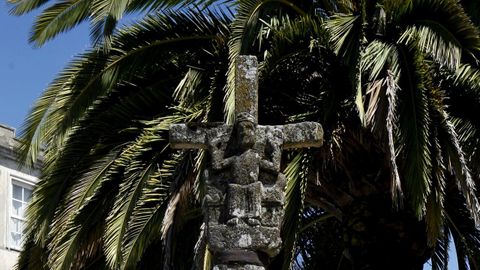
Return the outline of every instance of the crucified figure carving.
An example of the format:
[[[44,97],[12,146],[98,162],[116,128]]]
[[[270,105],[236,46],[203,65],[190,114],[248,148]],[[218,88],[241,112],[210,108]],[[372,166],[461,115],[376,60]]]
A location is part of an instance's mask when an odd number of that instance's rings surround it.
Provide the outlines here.
[[[281,150],[280,145],[273,145],[269,140],[267,148],[272,152],[268,155],[258,152],[254,147],[256,140],[256,126],[254,117],[248,113],[244,112],[237,115],[234,128],[236,132],[236,148],[233,155],[229,157],[225,157],[225,150],[220,137],[213,138],[209,144],[209,151],[211,155],[212,170],[221,170],[230,169],[231,173],[231,178],[228,182],[227,197],[228,219],[226,223],[229,225],[236,225],[240,222],[244,222],[251,226],[257,226],[261,225],[261,193],[263,188],[259,177],[260,169],[273,174],[278,174],[280,167]]]

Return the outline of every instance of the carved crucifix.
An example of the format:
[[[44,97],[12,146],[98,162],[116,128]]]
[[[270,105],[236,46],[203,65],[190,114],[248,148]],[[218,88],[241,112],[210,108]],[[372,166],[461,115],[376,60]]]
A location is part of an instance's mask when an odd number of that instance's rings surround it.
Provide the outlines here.
[[[281,149],[311,147],[321,147],[323,136],[321,125],[314,122],[306,122],[276,126],[266,126],[258,125],[258,90],[257,61],[254,56],[241,56],[237,59],[236,68],[235,95],[235,122],[233,126],[221,123],[193,124],[175,124],[170,126],[170,147],[177,149],[207,149],[211,163],[205,171],[206,189],[203,205],[205,217],[207,240],[208,246],[214,257],[214,269],[251,269],[262,270],[269,259],[278,254],[281,248],[280,227],[283,217],[285,178],[280,169]]]

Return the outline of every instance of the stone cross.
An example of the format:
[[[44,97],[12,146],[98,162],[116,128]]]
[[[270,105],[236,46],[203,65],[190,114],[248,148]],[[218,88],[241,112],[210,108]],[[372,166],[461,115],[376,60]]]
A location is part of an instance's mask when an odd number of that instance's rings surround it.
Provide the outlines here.
[[[203,174],[206,180],[206,190],[203,203],[208,247],[213,255],[213,269],[218,270],[236,269],[263,270],[271,258],[278,254],[281,248],[280,228],[284,213],[284,191],[286,182],[285,177],[280,171],[281,149],[309,147],[320,147],[323,141],[323,132],[320,124],[313,122],[306,122],[276,126],[258,126],[258,91],[257,62],[255,56],[241,56],[237,59],[236,68],[235,93],[235,122],[233,126],[220,123],[192,124],[174,124],[170,126],[170,147],[177,149],[204,149],[209,152],[210,164]]]

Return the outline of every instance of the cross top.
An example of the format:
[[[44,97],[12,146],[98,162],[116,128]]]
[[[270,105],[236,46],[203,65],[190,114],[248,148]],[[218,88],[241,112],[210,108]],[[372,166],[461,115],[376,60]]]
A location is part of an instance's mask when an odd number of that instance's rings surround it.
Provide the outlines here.
[[[253,124],[258,124],[258,91],[257,60],[255,56],[250,56],[242,55],[237,58],[235,76],[235,111],[236,121],[243,120],[253,120]],[[248,115],[252,116],[250,118],[246,117]],[[242,119],[238,119],[240,115]]]

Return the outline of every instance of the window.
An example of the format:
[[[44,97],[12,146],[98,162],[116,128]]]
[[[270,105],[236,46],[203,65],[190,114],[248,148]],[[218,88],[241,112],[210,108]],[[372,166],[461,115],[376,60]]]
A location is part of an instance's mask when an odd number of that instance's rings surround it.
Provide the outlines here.
[[[22,245],[23,235],[23,230],[25,222],[25,211],[27,204],[31,198],[32,190],[32,186],[19,182],[12,178],[12,189],[10,218],[9,231],[9,246],[14,249],[21,249]]]

